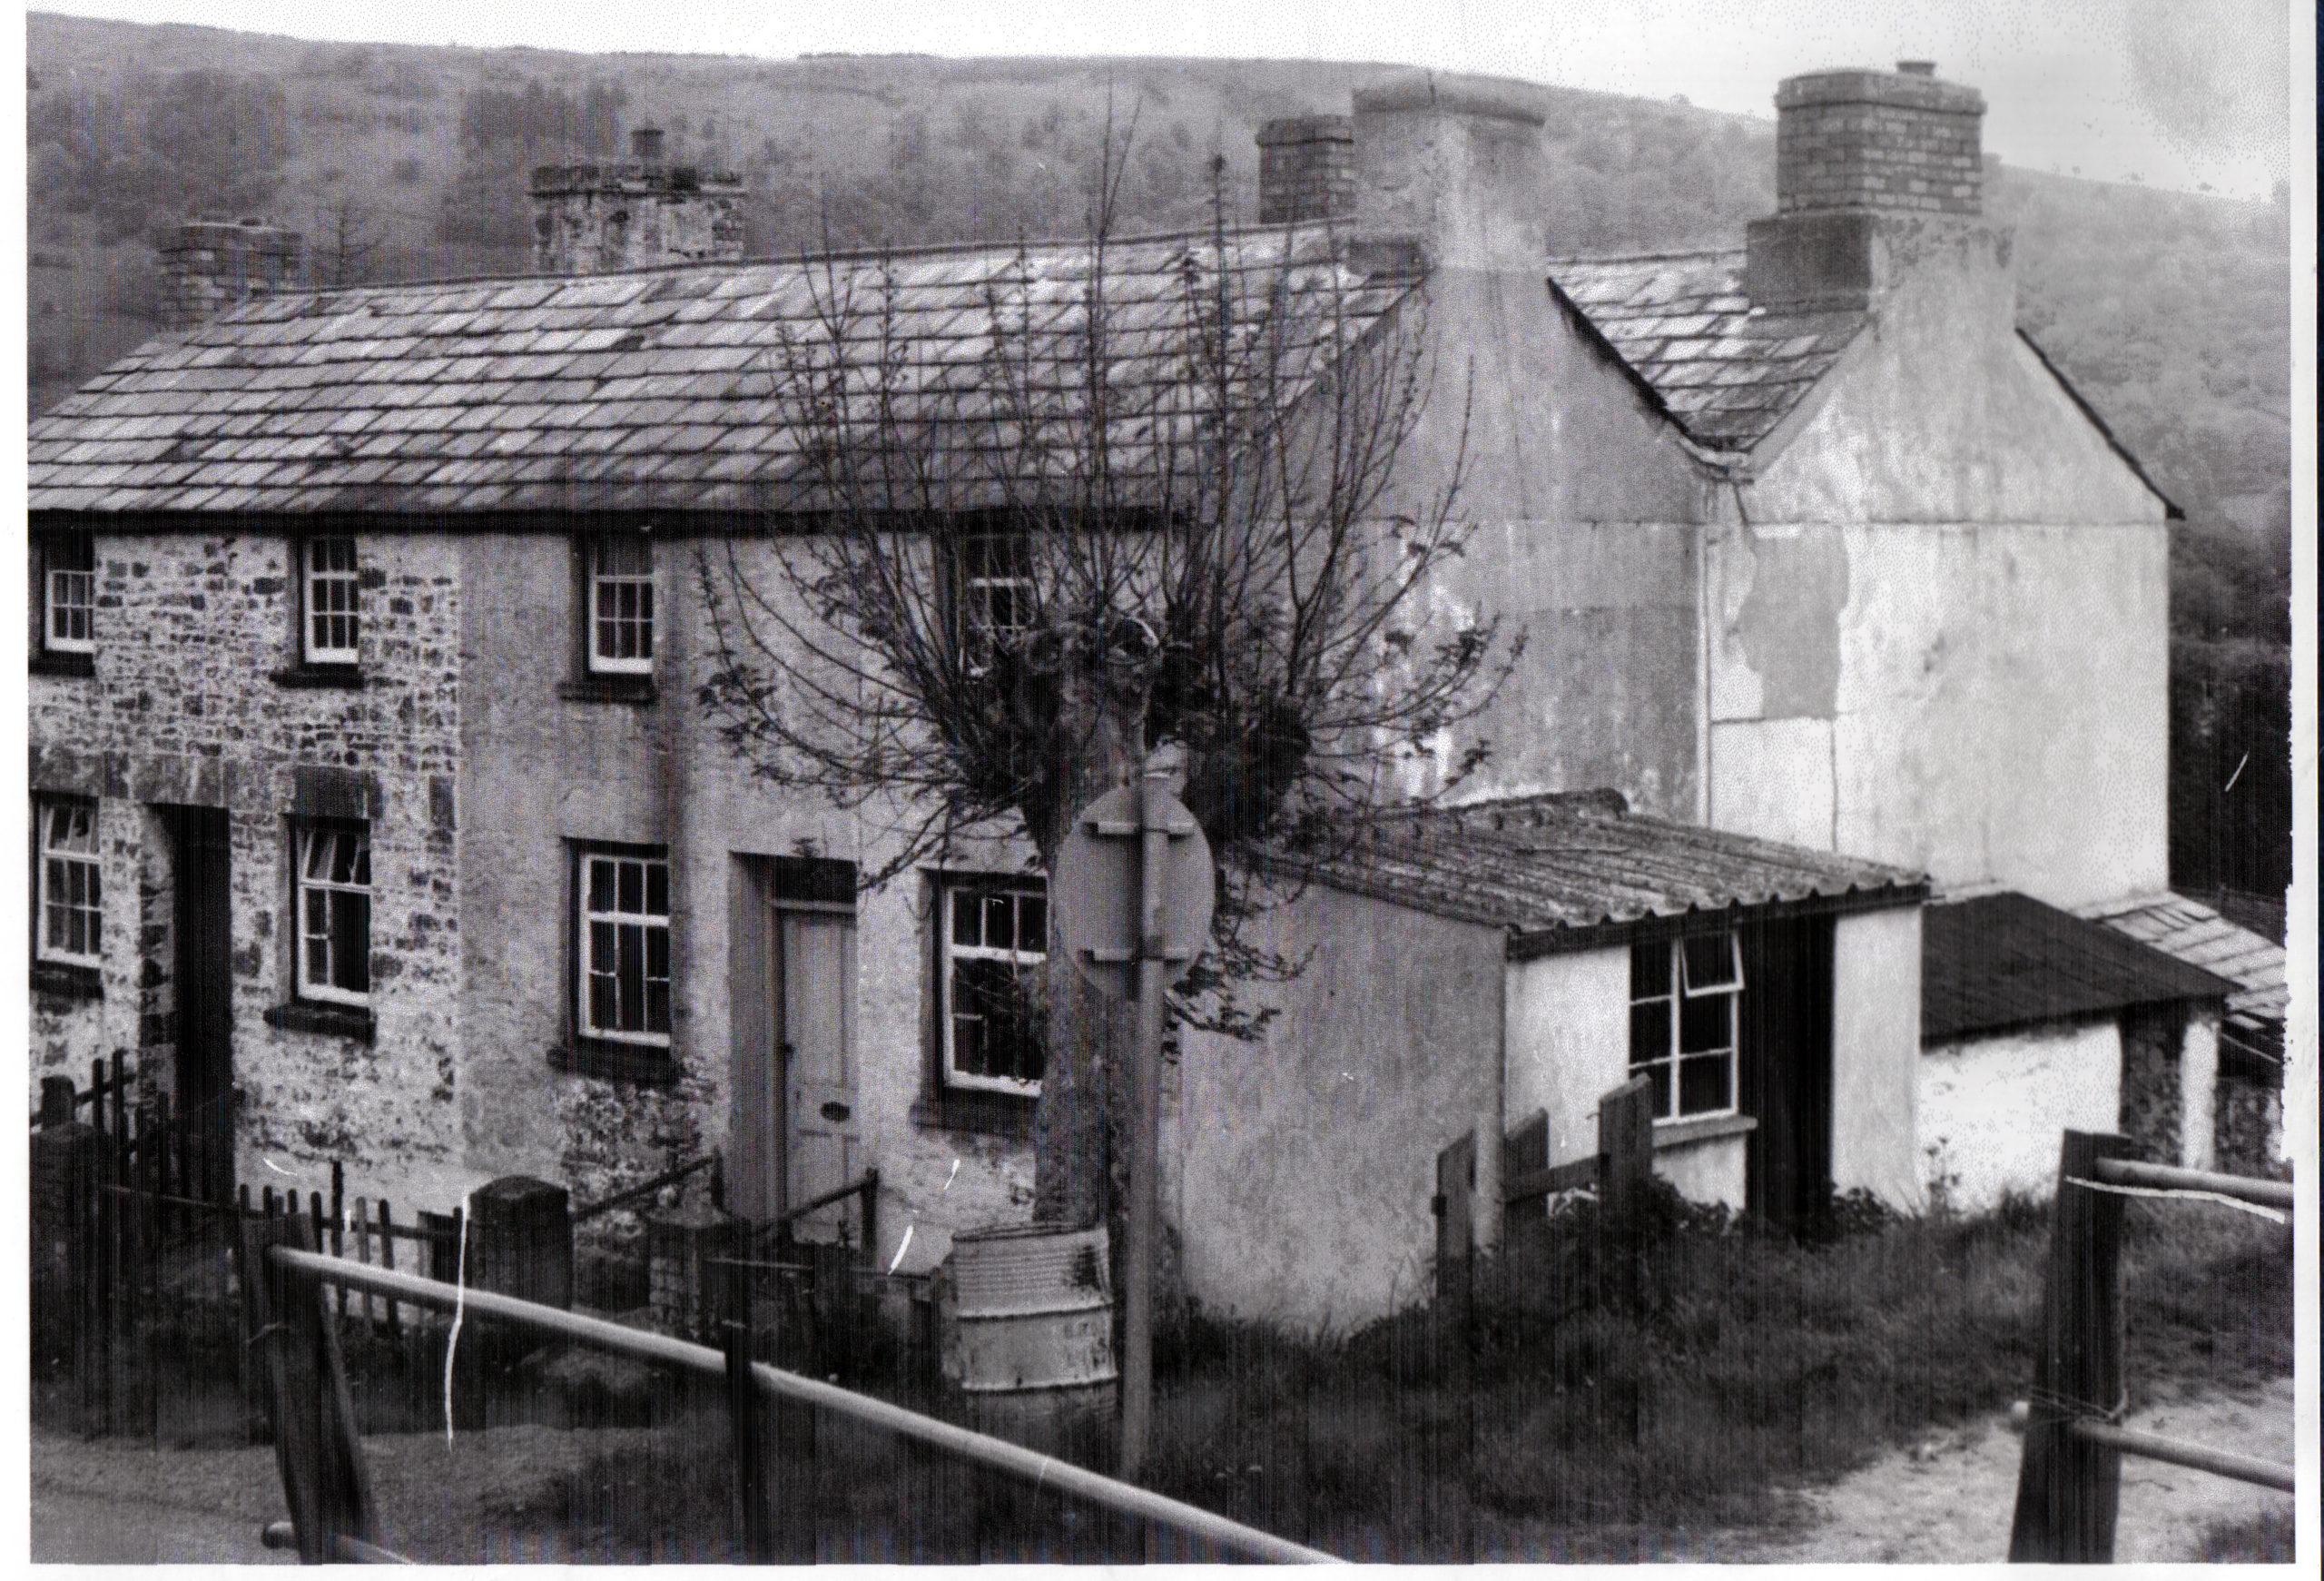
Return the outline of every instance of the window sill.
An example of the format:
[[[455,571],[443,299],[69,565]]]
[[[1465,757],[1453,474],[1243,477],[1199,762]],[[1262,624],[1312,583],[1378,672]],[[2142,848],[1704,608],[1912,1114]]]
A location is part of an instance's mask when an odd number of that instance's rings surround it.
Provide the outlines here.
[[[94,654],[75,651],[44,651],[31,654],[28,662],[29,673],[33,675],[64,677],[93,677],[95,673]]]
[[[32,965],[31,986],[35,993],[76,1000],[102,1000],[103,996],[101,971],[96,967],[69,963],[35,960]]]
[[[268,1024],[286,1030],[346,1037],[369,1044],[374,1041],[376,1021],[369,1008],[308,1001],[296,1001],[266,1007],[261,1016]]]
[[[909,1114],[911,1122],[921,1127],[979,1133],[1021,1141],[1031,1139],[1038,1099],[994,1092],[948,1090],[923,1095],[913,1102]]]
[[[270,673],[270,679],[279,687],[293,689],[337,689],[361,690],[366,684],[360,667],[350,665],[300,665]]]
[[[594,1039],[577,1038],[566,1044],[551,1046],[547,1055],[552,1068],[569,1073],[654,1087],[667,1087],[675,1084],[678,1070],[669,1049],[628,1044]]]
[[[650,705],[656,701],[658,693],[654,680],[650,676],[607,675],[572,679],[557,684],[556,694],[560,699],[577,702]]]
[[[1747,1134],[1757,1129],[1757,1118],[1742,1114],[1726,1114],[1690,1119],[1655,1122],[1653,1125],[1653,1146],[1659,1151]]]

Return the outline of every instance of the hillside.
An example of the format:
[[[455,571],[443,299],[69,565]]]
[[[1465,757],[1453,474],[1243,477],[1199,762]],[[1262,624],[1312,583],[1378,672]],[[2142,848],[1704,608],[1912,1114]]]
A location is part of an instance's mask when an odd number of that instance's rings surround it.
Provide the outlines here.
[[[1128,231],[1199,225],[1209,217],[1211,157],[1223,154],[1230,214],[1255,211],[1256,129],[1274,115],[1336,111],[1378,64],[1345,62],[820,57],[788,60],[336,44],[184,26],[150,26],[34,14],[26,16],[30,393],[35,412],[155,330],[155,234],[192,213],[262,213],[306,233],[309,278],[321,283],[519,272],[529,265],[528,167],[621,150],[633,125],[663,126],[670,158],[739,172],[748,183],[747,250],[753,254],[1078,232],[1106,129],[1133,133],[1121,209]],[[2174,625],[2181,647],[2179,735],[2210,755],[2173,791],[2189,834],[2190,884],[2270,887],[2278,857],[2270,740],[2289,631],[2289,209],[2063,178],[1994,165],[1988,209],[2015,229],[2022,321],[2190,516],[2173,546]],[[1612,252],[1728,242],[1773,205],[1773,123],[1645,100],[1551,88],[1546,207],[1557,252]],[[2219,826],[2258,827],[2265,855],[2219,850]],[[2259,758],[2232,807],[2212,803],[2243,752]]]

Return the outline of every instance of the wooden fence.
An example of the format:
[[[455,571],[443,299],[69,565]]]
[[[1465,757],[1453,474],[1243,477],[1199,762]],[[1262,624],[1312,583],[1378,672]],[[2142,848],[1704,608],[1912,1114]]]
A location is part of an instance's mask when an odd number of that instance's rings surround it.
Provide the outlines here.
[[[2198,1468],[2290,1493],[2294,1468],[2226,1450],[2123,1429],[2117,1421],[2126,1397],[2119,1270],[2120,1235],[2125,1195],[2223,1199],[2290,1212],[2293,1188],[2284,1182],[2141,1163],[2125,1159],[2128,1138],[2066,1131],[2063,1141],[2040,1336],[2008,1556],[2012,1562],[2112,1562],[2122,1454],[2132,1454]]]
[[[736,1316],[722,1350],[490,1292],[460,1290],[408,1273],[316,1254],[310,1214],[279,1213],[241,1218],[239,1241],[246,1347],[256,1361],[291,1521],[287,1538],[306,1563],[406,1561],[380,1544],[369,1475],[331,1310],[332,1292],[378,1296],[413,1309],[463,1309],[468,1321],[507,1326],[537,1338],[562,1339],[726,1384],[743,1546],[752,1559],[799,1556],[799,1506],[770,1500],[783,1470],[768,1454],[760,1412],[766,1406],[838,1417],[951,1459],[1085,1503],[1230,1557],[1274,1562],[1330,1562],[1329,1556],[1212,1513],[990,1437],[749,1359],[747,1309]]]

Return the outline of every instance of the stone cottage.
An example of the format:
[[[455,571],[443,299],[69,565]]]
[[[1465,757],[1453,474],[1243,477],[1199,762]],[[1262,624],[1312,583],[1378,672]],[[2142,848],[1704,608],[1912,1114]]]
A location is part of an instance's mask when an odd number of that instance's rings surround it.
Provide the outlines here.
[[[441,1207],[487,1178],[523,1171],[593,1194],[655,1174],[673,1154],[723,1150],[731,1205],[755,1218],[879,1168],[882,1257],[931,1263],[952,1232],[1026,1214],[1039,1052],[978,1019],[978,985],[1022,971],[1048,947],[1048,897],[1021,845],[970,844],[872,889],[893,837],[878,818],[772,793],[731,755],[694,701],[717,660],[697,567],[713,551],[749,568],[816,506],[768,372],[771,346],[817,313],[817,278],[879,279],[930,376],[975,378],[994,305],[1069,327],[1088,255],[1073,242],[273,294],[140,348],[31,427],[35,1072],[128,1047],[182,1105],[239,1091],[242,1173],[349,1162],[350,1189]],[[1475,793],[1578,840],[1617,839],[1657,874],[1651,896],[1427,903],[1325,874],[1324,889],[1477,934],[1477,1004],[1556,1023],[1522,982],[1577,972],[1592,985],[1585,1030],[1458,1056],[1528,1093],[1677,1061],[1669,1140],[1719,1157],[1686,1176],[1708,1196],[1752,1201],[1751,1171],[1922,1200],[1907,1155],[1916,1079],[1894,1049],[1917,1022],[1918,874],[2018,887],[2067,906],[2162,884],[2164,501],[2011,321],[2005,242],[1976,216],[1975,94],[1914,74],[1852,73],[1785,84],[1779,210],[1738,254],[1564,262],[1538,199],[1541,109],[1521,84],[1408,73],[1261,141],[1266,212],[1255,230],[1116,242],[1108,294],[1132,313],[1204,287],[1320,292],[1354,331],[1409,322],[1429,336],[1434,386],[1397,485],[1424,498],[1462,458],[1471,555],[1434,592],[1447,618],[1484,608],[1529,630],[1526,655],[1482,725],[1497,752]],[[1778,924],[1826,930],[1831,1026],[1878,1023],[1861,1062],[1832,1033],[1827,1093],[1777,1153],[1738,1095],[1629,1032],[1640,993],[1614,969],[1655,948],[1748,1022],[1755,938]],[[1189,1038],[1170,1121],[1191,1289],[1247,1278],[1207,1252],[1202,1191],[1254,1114],[1209,1112],[1221,1054]],[[1344,1158],[1424,1213],[1435,1151],[1523,1115],[1471,1092],[1417,1112],[1396,1157]],[[1185,321],[1157,309],[1139,319],[1141,367],[1160,367]],[[1551,815],[1542,796],[1603,789],[1622,811]],[[1443,871],[1473,878],[1478,825],[1454,825]],[[1564,856],[1548,846],[1508,858],[1551,886]],[[1410,1287],[1365,1289],[1338,1317],[1368,1312]],[[1393,1067],[1393,1039],[1341,1068]],[[1373,923],[1314,913],[1323,938]]]

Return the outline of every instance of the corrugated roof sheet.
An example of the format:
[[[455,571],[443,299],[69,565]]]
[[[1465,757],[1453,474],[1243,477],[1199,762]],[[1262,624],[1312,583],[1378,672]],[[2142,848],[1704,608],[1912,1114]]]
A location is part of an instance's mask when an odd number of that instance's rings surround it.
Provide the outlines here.
[[[961,487],[1028,450],[1001,421],[1035,410],[1069,434],[1082,401],[1090,249],[1075,242],[965,248],[897,256],[694,265],[606,275],[372,286],[258,298],[190,330],[142,345],[29,427],[30,508],[89,512],[330,510],[458,512],[487,509],[800,509],[817,504],[795,420],[797,346],[822,346],[832,303],[852,303],[852,373],[881,362],[874,341],[885,329],[905,424],[927,424]],[[1107,253],[1110,462],[1132,489],[1209,414],[1209,390],[1184,376],[1223,288],[1242,302],[1234,321],[1285,325],[1279,343],[1255,334],[1241,352],[1247,392],[1269,373],[1303,380],[1343,341],[1363,334],[1417,282],[1352,272],[1321,226],[1115,241]],[[1031,396],[1009,403],[993,399],[997,350]]]
[[[1551,261],[1549,279],[1654,390],[1689,437],[1718,449],[1744,449],[1766,436],[1824,374],[1867,321],[1864,311],[1771,312],[1752,303],[1743,288],[1744,250],[1735,249],[1693,253]]]
[[[2158,896],[2083,908],[2079,914],[2142,944],[2226,979],[2237,986],[2227,999],[2221,1034],[2249,1051],[2280,1062],[2283,1054],[2284,1024],[2289,1003],[2285,950],[2269,939],[2235,924],[2210,906],[2173,893]]]
[[[1927,906],[1923,914],[1922,1037],[1929,1044],[2045,1023],[2104,1014],[2132,1006],[2186,999],[2221,999],[2234,988],[2232,982],[2115,932],[2017,893],[2001,893]]]
[[[1496,800],[1457,807],[1382,814],[1348,830],[1335,830],[1326,849],[1273,852],[1261,860],[1272,871],[1453,919],[1502,927],[1554,949],[1558,934],[1611,928],[1698,912],[1842,897],[1889,904],[1915,904],[1926,891],[1921,875],[1899,868],[1629,813],[1619,793],[1600,791]]]

